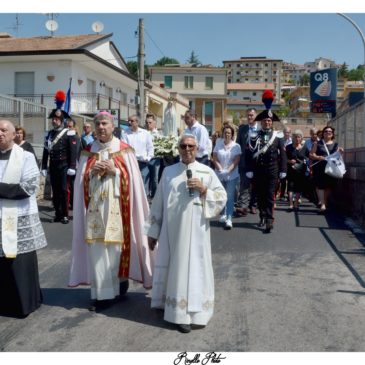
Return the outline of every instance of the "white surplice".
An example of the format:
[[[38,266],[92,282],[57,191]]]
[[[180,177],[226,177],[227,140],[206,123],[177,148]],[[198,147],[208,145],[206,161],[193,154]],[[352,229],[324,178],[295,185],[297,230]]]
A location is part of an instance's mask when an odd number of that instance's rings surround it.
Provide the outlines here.
[[[83,181],[88,156],[81,156],[74,187],[74,209],[72,255],[69,284],[72,287],[84,284],[91,284],[91,299],[111,299],[119,294],[119,282],[118,273],[121,251],[121,243],[117,244],[118,239],[113,238],[109,240],[117,242],[105,244],[99,240],[88,237],[87,210],[85,206]],[[148,248],[147,238],[143,233],[143,225],[148,216],[149,209],[138,164],[133,152],[129,149],[124,151],[123,156],[130,178],[129,190],[126,198],[130,200],[130,258],[129,278],[142,283],[145,288],[150,288],[152,283],[152,271],[154,255]],[[108,198],[104,201],[98,201],[98,208],[101,212],[99,222],[102,227],[106,228],[110,211],[110,203],[116,200],[112,196],[119,197],[119,171],[117,175],[108,177],[101,185],[90,180],[90,193],[105,193]],[[94,141],[91,148],[92,154],[106,149],[113,153],[120,151],[121,143],[117,138],[113,137],[112,141],[106,144],[102,144],[98,141]]]
[[[214,280],[212,264],[209,219],[218,215],[225,206],[227,198],[225,190],[213,170],[207,166],[195,161],[194,163],[186,165],[181,162],[165,168],[151,207],[149,218],[146,227],[146,235],[158,239],[158,244],[153,278],[152,299],[151,307],[165,309],[164,319],[172,323],[206,325],[213,314],[214,298]],[[204,185],[208,187],[205,197],[201,198],[198,191],[194,191],[194,197],[190,197],[186,183],[186,169],[192,170],[192,176],[201,179]]]

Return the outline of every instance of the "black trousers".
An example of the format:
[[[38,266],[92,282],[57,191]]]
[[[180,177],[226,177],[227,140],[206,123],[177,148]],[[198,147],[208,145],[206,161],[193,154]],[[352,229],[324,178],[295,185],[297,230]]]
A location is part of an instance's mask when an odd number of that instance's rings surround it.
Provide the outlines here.
[[[15,259],[0,257],[0,293],[1,297],[0,304],[0,315],[16,317],[24,317],[39,308],[42,302],[42,296],[40,288],[37,256],[36,251],[28,253],[20,254],[19,253]]]
[[[60,161],[53,162],[51,161],[49,170],[52,189],[52,200],[55,211],[56,218],[68,217],[68,187],[67,174],[68,166],[66,162]]]
[[[255,189],[257,196],[257,201],[261,219],[266,219],[273,220],[274,218],[273,214],[275,201],[275,190],[278,178],[278,173],[276,172],[266,171],[268,172],[262,172],[254,173],[254,181]]]

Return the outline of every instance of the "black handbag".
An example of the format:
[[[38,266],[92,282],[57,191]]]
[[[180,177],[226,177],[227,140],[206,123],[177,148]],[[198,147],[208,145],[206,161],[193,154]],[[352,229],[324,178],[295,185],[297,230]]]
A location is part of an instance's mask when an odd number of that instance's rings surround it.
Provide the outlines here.
[[[295,172],[300,173],[304,173],[306,170],[306,164],[304,160],[302,161],[298,161],[294,164],[292,165],[292,169],[293,168]]]

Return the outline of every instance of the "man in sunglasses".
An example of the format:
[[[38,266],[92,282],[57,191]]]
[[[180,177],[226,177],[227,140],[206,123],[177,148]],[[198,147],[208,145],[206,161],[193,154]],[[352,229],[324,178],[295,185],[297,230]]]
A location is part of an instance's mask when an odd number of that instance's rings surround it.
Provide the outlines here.
[[[189,333],[194,326],[200,328],[204,327],[213,315],[214,299],[214,283],[211,252],[209,219],[218,215],[224,207],[227,199],[225,190],[215,173],[210,167],[196,161],[196,157],[198,149],[197,141],[194,135],[184,134],[179,141],[179,150],[181,161],[164,169],[156,194],[153,200],[149,217],[145,229],[148,238],[150,250],[154,250],[158,240],[158,246],[153,278],[152,300],[151,304],[152,308],[164,309],[164,320],[176,324],[179,331],[185,333]]]

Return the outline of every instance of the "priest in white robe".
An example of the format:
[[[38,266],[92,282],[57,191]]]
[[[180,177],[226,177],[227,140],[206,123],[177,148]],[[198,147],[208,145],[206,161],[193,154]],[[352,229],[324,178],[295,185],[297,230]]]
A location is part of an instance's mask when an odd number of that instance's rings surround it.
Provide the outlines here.
[[[121,294],[121,290],[126,291],[125,283],[127,278],[140,282],[146,288],[150,288],[152,284],[153,254],[149,249],[147,239],[143,232],[143,226],[148,216],[149,208],[136,158],[132,148],[124,142],[113,136],[114,125],[113,116],[106,112],[100,112],[94,119],[97,138],[90,147],[82,152],[75,181],[74,192],[74,209],[72,255],[72,260],[69,285],[73,287],[82,284],[90,284],[92,304],[89,309],[94,310],[103,309],[113,303],[116,298]]]
[[[36,250],[45,247],[47,243],[39,217],[37,203],[35,194],[39,186],[39,171],[34,154],[24,150],[14,143],[15,133],[15,126],[9,121],[0,119],[0,298],[0,315],[10,316],[23,318],[40,307],[42,300],[39,279],[38,264]]]
[[[211,251],[209,219],[218,215],[225,206],[227,198],[225,190],[215,173],[210,167],[195,161],[198,146],[195,136],[186,134],[179,139],[179,152],[182,160],[178,163],[167,167],[164,171],[151,207],[149,218],[145,228],[151,250],[153,250],[158,242],[155,266],[154,270],[151,307],[164,309],[164,319],[169,322],[177,324],[177,328],[180,332],[187,333],[192,329],[191,325],[205,326],[213,315],[214,299],[214,281]]]

